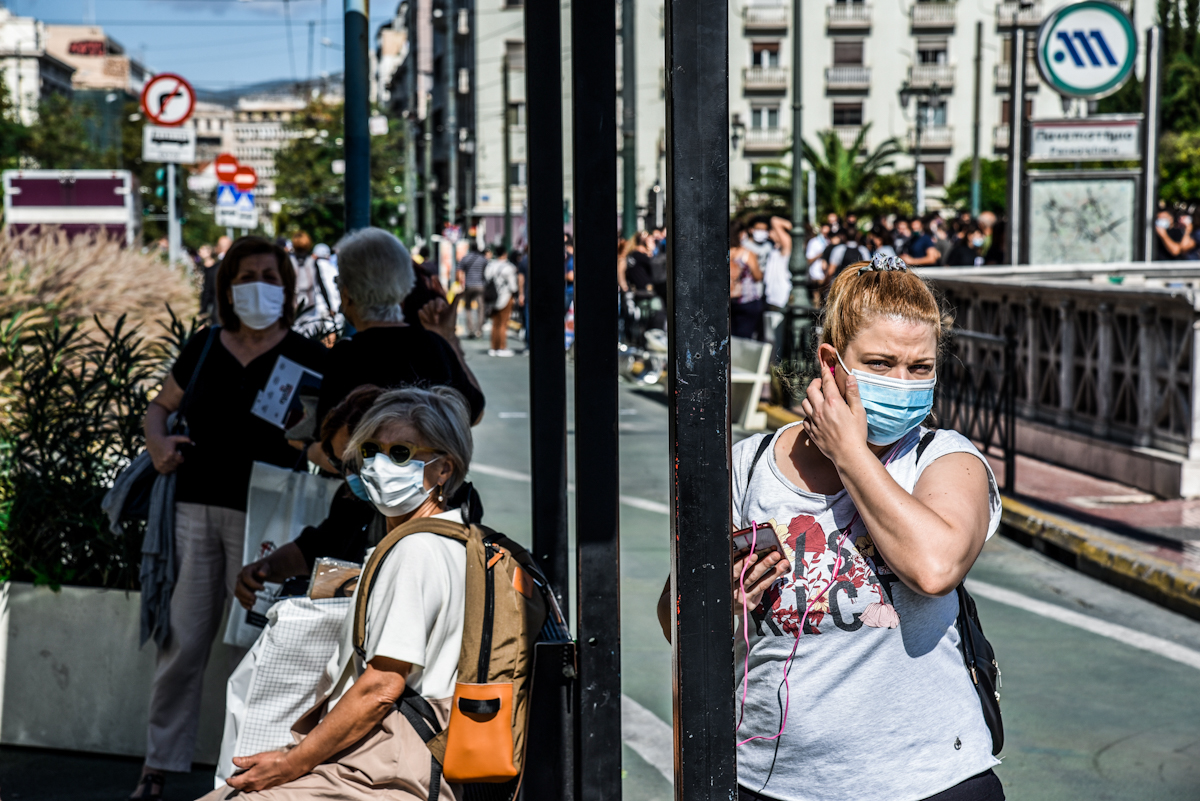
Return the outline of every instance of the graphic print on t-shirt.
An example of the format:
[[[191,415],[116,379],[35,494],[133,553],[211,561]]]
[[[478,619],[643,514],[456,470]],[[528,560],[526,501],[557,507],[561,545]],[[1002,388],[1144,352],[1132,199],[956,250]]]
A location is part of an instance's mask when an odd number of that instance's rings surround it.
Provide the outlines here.
[[[891,585],[899,579],[888,567],[860,522],[854,524],[863,532],[856,537],[851,530],[840,545],[840,566],[838,549],[842,531],[834,528],[827,532],[816,517],[800,514],[785,527],[772,519],[765,524],[775,529],[784,550],[784,555],[793,567],[792,574],[779,580],[764,594],[762,604],[753,612],[759,633],[764,635],[763,624],[776,636],[797,637],[804,610],[813,602],[804,621],[803,634],[820,634],[823,627],[827,632],[831,625],[850,633],[864,627],[896,628],[900,622],[892,602]],[[835,565],[838,569],[836,580],[833,575]]]

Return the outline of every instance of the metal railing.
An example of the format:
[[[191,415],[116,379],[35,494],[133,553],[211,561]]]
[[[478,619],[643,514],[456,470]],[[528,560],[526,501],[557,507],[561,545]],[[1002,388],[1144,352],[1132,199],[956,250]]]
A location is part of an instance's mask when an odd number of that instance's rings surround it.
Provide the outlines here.
[[[827,89],[836,90],[868,89],[870,85],[871,68],[866,66],[844,65],[839,65],[826,68],[825,75]]]
[[[768,67],[760,66],[751,66],[743,69],[743,84],[745,90],[786,90],[788,85],[788,68],[773,66]]]
[[[787,28],[790,9],[784,5],[746,5],[743,10],[743,19],[745,28],[751,30],[760,30],[765,29],[774,30]]]
[[[910,8],[911,22],[914,28],[954,27],[956,19],[956,2],[922,2],[918,1]]]
[[[787,146],[789,138],[787,130],[780,128],[773,128],[769,129],[750,129],[745,132],[744,151],[775,151],[780,150]]]
[[[1000,63],[995,66],[995,84],[997,88],[1006,88],[1011,85],[1012,75],[1012,65],[1008,63]],[[1040,79],[1036,61],[1032,59],[1027,59],[1024,78],[1026,86],[1031,88],[1039,85]]]
[[[959,329],[953,331],[947,348],[939,364],[934,416],[938,427],[956,430],[977,444],[984,453],[1002,452],[1004,460],[1004,490],[1009,493],[1015,492],[1016,474],[1016,380],[1017,346],[1016,329],[1010,325],[1002,336]]]
[[[1041,23],[1045,15],[1045,6],[1040,0],[1029,5],[1023,5],[1017,2],[1008,1],[997,4],[995,8],[996,22],[997,27],[1004,28],[1010,28],[1016,25],[1023,27],[1036,27]],[[1127,14],[1132,13],[1132,0],[1111,0]],[[1053,3],[1050,7],[1055,7],[1058,3]]]
[[[862,126],[848,126],[843,125],[832,127],[838,137],[843,147],[848,149],[853,147],[856,141],[858,136],[862,130]],[[868,148],[865,137],[861,147]]]
[[[915,64],[910,67],[909,83],[915,88],[927,88],[935,84],[944,89],[952,87],[954,83],[956,68],[954,64]]]
[[[1010,142],[1010,127],[1007,123],[1004,123],[993,126],[993,148],[996,150],[1004,150],[1008,149]]]
[[[836,2],[826,7],[827,27],[831,29],[856,29],[870,27],[872,20],[872,8],[869,4],[860,2]]]

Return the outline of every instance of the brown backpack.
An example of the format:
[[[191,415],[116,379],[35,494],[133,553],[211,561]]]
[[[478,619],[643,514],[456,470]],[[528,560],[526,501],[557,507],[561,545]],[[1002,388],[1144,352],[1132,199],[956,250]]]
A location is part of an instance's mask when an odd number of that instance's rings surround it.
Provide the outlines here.
[[[355,610],[353,640],[355,651],[365,660],[366,607],[380,566],[396,544],[411,533],[428,532],[463,542],[466,548],[466,580],[464,626],[456,686],[448,725],[442,730],[428,702],[407,688],[397,706],[425,741],[432,755],[431,801],[436,801],[441,775],[454,784],[509,783],[515,793],[524,762],[535,644],[548,616],[547,583],[526,550],[503,535],[483,526],[462,524],[440,518],[422,518],[397,526],[381,541],[363,567]]]

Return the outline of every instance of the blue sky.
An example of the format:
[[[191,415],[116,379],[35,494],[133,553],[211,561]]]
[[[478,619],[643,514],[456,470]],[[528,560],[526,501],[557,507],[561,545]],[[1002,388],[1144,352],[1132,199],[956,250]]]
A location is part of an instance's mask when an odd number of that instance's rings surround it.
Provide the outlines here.
[[[267,80],[309,77],[309,22],[313,21],[312,74],[341,72],[343,56],[343,0],[137,0],[1,0],[15,15],[35,17],[50,23],[78,24],[94,22],[154,71],[178,72],[200,88],[222,90]],[[378,26],[391,19],[400,0],[376,0],[370,2],[372,41]],[[288,15],[291,20],[291,57],[288,44]],[[330,40],[330,46],[321,45],[322,36]]]

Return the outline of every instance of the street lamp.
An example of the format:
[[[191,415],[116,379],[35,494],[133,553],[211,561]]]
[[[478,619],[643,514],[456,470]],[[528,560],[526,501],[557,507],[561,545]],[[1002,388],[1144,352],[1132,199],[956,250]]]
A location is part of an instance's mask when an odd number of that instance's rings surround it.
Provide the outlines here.
[[[730,139],[733,151],[737,151],[739,143],[743,137],[746,129],[744,123],[741,121],[739,113],[736,112],[732,114],[730,125],[731,125],[731,135]]]

